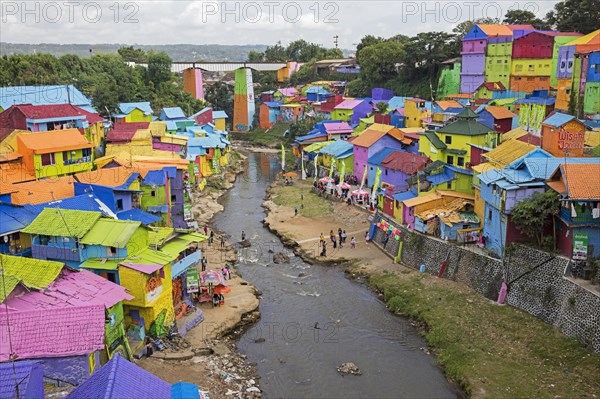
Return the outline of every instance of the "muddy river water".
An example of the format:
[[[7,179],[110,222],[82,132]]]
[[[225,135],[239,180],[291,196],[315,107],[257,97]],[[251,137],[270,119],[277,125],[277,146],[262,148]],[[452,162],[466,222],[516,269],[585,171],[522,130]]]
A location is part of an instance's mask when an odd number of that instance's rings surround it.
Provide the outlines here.
[[[268,186],[279,168],[278,160],[271,155],[250,153],[246,172],[239,175],[234,186],[222,199],[225,210],[214,218],[214,226],[231,236],[231,242],[239,241],[243,230],[252,243],[250,248],[240,250],[238,268],[242,276],[262,292],[260,311],[263,317],[239,339],[238,348],[251,362],[256,362],[261,379],[260,384],[266,398],[456,398],[456,393],[435,363],[435,358],[419,349],[427,345],[406,319],[391,314],[372,292],[363,285],[347,279],[341,269],[305,263],[283,247],[278,238],[262,226],[265,211],[261,207]],[[362,376],[340,375],[336,369],[343,362],[353,362],[361,369]],[[289,263],[273,264],[273,253],[286,252],[291,258]]]

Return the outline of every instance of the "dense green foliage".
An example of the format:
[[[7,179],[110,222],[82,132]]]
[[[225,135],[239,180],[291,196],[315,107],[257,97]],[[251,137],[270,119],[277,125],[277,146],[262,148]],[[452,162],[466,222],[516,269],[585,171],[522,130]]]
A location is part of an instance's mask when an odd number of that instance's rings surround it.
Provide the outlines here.
[[[184,92],[181,79],[171,72],[171,59],[164,53],[151,52],[146,53],[139,49],[125,48],[120,55],[107,54],[84,58],[73,55],[65,55],[60,58],[47,54],[0,56],[0,86],[39,85],[50,85],[73,84],[87,96],[91,98],[96,109],[104,115],[116,111],[119,102],[149,101],[156,111],[168,106],[179,106],[188,114],[194,113],[202,108],[203,102]],[[148,62],[148,69],[137,65],[134,69],[126,64],[123,55],[129,60],[136,59]]]
[[[511,217],[518,230],[530,238],[535,240],[539,247],[542,247],[544,235],[544,231],[546,227],[558,213],[560,209],[558,194],[554,191],[550,190],[543,193],[535,192],[528,200],[519,202],[511,211]]]
[[[290,43],[287,47],[282,46],[280,41],[273,46],[267,47],[264,52],[256,51],[250,51],[248,55],[248,61],[253,62],[284,62],[288,61],[307,62],[314,60],[330,59],[343,58],[343,53],[339,48],[327,49],[317,44],[308,42],[302,39],[299,39]]]
[[[586,34],[594,31],[600,28],[600,7],[597,0],[565,0],[555,4],[553,11],[549,12],[546,16],[547,23],[553,28],[562,31],[573,31]]]

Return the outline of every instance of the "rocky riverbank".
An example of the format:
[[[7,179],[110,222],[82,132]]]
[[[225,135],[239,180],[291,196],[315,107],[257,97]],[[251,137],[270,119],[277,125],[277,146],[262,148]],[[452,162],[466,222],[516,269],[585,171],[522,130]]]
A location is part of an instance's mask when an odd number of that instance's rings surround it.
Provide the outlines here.
[[[200,324],[188,331],[185,337],[177,339],[166,351],[157,352],[151,357],[138,360],[137,364],[170,383],[184,381],[196,384],[208,393],[211,398],[257,398],[262,395],[258,386],[259,378],[254,364],[248,362],[245,357],[237,352],[235,341],[245,330],[260,318],[258,292],[238,274],[235,267],[238,243],[231,243],[231,238],[224,236],[216,229],[212,229],[211,222],[214,215],[224,209],[218,201],[233,185],[237,175],[244,170],[245,156],[238,153],[221,175],[209,177],[203,191],[193,192],[193,203],[192,212],[201,232],[206,225],[215,232],[214,242],[210,246],[206,241],[202,243],[202,250],[208,261],[207,269],[219,270],[226,264],[232,265],[231,279],[227,282],[232,291],[225,295],[225,305],[213,309],[212,303],[205,303],[198,306],[204,315],[204,319]],[[225,241],[221,245],[221,236]]]

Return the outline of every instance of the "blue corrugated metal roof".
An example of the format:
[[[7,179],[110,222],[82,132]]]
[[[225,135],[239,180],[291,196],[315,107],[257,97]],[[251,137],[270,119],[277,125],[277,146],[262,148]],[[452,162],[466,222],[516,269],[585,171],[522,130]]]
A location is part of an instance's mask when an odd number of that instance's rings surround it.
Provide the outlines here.
[[[161,218],[146,212],[138,208],[134,208],[129,210],[118,212],[117,216],[119,220],[127,220],[138,221],[142,223],[143,225],[147,225],[158,222],[162,220]]]
[[[368,162],[369,164],[378,165],[392,153],[397,150],[390,148],[384,148],[379,151],[368,158]]]
[[[169,131],[175,131],[177,130],[177,126],[176,122],[172,120],[168,120],[167,122],[166,120],[166,130]]]
[[[340,159],[345,158],[350,155],[353,155],[353,145],[343,140],[338,140],[324,147],[320,151],[320,153],[327,154]]]
[[[18,104],[46,105],[53,104],[60,104],[69,103],[69,98],[71,104],[78,106],[89,106],[92,112],[98,112],[91,108],[92,101],[84,95],[73,85],[51,85],[49,86],[22,86],[0,87],[0,107],[6,109],[13,105]]]
[[[146,175],[141,184],[145,186],[152,186],[150,185],[162,186],[166,184],[167,178],[165,171],[161,170],[157,171],[149,171]]]
[[[323,133],[319,131],[316,131],[318,132],[312,134],[308,134],[304,136],[297,137],[295,141],[300,142],[314,139],[322,137],[326,137],[328,135],[325,133]]]
[[[600,158],[529,158],[524,161],[527,170],[531,176],[537,179],[548,179],[558,168],[562,164],[596,164],[600,163]]]
[[[196,137],[188,139],[188,152],[190,151],[190,147],[197,147],[206,149],[209,148],[226,148],[228,141],[220,135],[214,134],[208,134],[204,137]]]
[[[150,105],[150,102],[132,102],[130,103],[119,103],[119,110],[124,114],[128,114],[136,108],[142,111],[145,115],[149,115],[153,114],[153,111]]]
[[[21,206],[12,204],[0,203],[0,234],[3,235],[20,230],[28,226],[36,217],[39,213],[27,206]]]
[[[560,127],[574,119],[575,119],[575,117],[571,115],[563,114],[564,113],[555,112],[554,114],[543,121],[543,124],[549,125],[555,127]]]
[[[166,108],[163,108],[162,112],[161,113],[161,120],[164,116],[164,118],[173,119],[186,119],[186,117],[183,111],[180,107],[170,107]]]
[[[264,102],[264,104],[271,108],[277,108],[281,106],[283,104],[280,102]]]
[[[329,94],[329,91],[319,86],[313,86],[306,90],[307,95],[308,94]]]
[[[406,99],[411,97],[407,97],[395,96],[388,101],[388,108],[391,109],[404,108],[404,103]]]
[[[403,201],[411,199],[417,197],[417,195],[411,191],[407,191],[405,192],[393,194],[393,198],[397,201]]]
[[[447,170],[442,173],[437,174],[428,176],[426,180],[430,182],[434,185],[438,185],[444,183],[454,180],[454,173],[450,171]]]
[[[515,101],[515,104],[533,104],[544,105],[542,104],[549,105],[554,105],[556,101],[556,98],[550,97],[534,97],[532,98],[525,98],[519,99]]]
[[[108,206],[95,195],[90,193],[87,193],[55,201],[34,205],[26,205],[29,209],[29,210],[37,215],[41,213],[46,208],[58,208],[66,210],[76,210],[100,212],[107,216],[114,217],[114,214]]]
[[[224,112],[226,111],[213,111],[213,119],[217,119],[228,118],[228,115]]]
[[[449,165],[445,165],[445,169],[446,168],[451,171],[462,174],[469,175],[473,176],[473,172],[469,170],[456,167]]]

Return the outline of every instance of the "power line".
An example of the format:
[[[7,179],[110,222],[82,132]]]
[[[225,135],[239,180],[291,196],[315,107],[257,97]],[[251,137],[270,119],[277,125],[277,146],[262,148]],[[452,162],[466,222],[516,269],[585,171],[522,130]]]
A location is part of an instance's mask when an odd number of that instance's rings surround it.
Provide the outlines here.
[[[15,355],[13,352],[12,338],[8,306],[6,300],[6,298],[8,295],[6,288],[5,274],[4,261],[4,256],[0,256],[0,274],[2,277],[3,291],[5,299],[4,300],[7,328],[9,344],[9,360],[12,364],[15,386],[16,395],[17,399],[20,399],[19,388],[19,382],[17,378],[16,368],[15,363]]]

